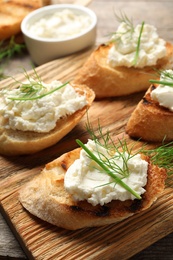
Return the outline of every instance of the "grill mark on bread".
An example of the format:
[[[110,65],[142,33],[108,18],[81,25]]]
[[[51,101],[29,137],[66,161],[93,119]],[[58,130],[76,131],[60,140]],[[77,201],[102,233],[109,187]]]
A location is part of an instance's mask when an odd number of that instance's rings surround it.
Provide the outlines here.
[[[96,216],[101,217],[109,216],[110,214],[110,208],[109,207],[104,205],[105,206],[101,206],[99,210],[100,211],[97,211],[95,212]]]
[[[89,214],[98,217],[108,217],[112,215],[110,214],[113,214],[111,207],[111,203],[109,203],[106,205],[100,206],[102,205],[93,206],[89,205],[89,206],[90,207],[86,206],[86,202],[83,203],[82,200],[81,202],[77,202],[78,205],[72,205],[71,204],[70,209],[74,214],[74,212],[78,213],[82,212],[86,214],[88,213]],[[139,200],[135,199],[136,200],[129,200],[124,202],[122,201],[116,201],[115,199],[114,203],[116,208],[115,211],[119,210],[121,207],[121,211],[118,212],[121,212],[126,211],[132,213],[139,212],[142,207],[143,203],[143,200]]]
[[[84,207],[81,207],[77,205],[74,205],[70,206],[70,209],[74,212],[82,212],[87,213],[94,216],[101,217],[107,217],[111,215],[110,212],[110,208],[107,206],[106,205],[102,206],[97,206],[93,207],[92,205],[92,210],[88,208],[88,209]]]
[[[143,96],[142,101],[144,105],[151,104],[151,102],[147,99],[144,97]]]
[[[66,172],[67,170],[67,166],[66,162],[62,161],[61,166]]]
[[[135,212],[140,210],[142,207],[143,200],[139,200],[135,199],[136,200],[132,201],[132,203],[129,208],[131,212],[135,213]]]
[[[80,207],[75,205],[74,205],[70,206],[70,208],[71,210],[77,212],[82,211],[84,210]]]
[[[156,90],[156,86],[152,85],[151,86],[151,90],[152,92],[155,88]]]

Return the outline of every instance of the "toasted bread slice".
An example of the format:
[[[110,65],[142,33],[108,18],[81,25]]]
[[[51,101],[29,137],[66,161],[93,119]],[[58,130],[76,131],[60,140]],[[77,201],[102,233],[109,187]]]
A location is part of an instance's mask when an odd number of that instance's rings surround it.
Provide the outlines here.
[[[67,170],[74,161],[79,158],[80,152],[80,147],[63,155],[57,159],[47,164],[41,173],[21,188],[20,192],[19,199],[23,206],[25,208],[31,213],[39,218],[57,226],[67,229],[74,230],[86,227],[100,226],[118,222],[137,213],[141,212],[151,206],[152,204],[158,197],[164,189],[164,185],[166,177],[166,171],[151,164],[148,157],[142,157],[149,162],[147,184],[145,188],[146,192],[142,196],[142,200],[128,200],[123,202],[116,200],[102,206],[101,205],[93,206],[86,201],[75,202],[72,198],[66,191],[64,188],[64,176]]]
[[[9,38],[21,32],[20,26],[23,19],[28,13],[49,3],[49,1],[45,2],[42,0],[3,0],[1,1],[0,2],[0,40],[4,40]]]
[[[73,86],[76,90],[76,91],[82,95],[86,95],[87,100],[87,104],[85,107],[71,115],[63,118],[57,121],[56,127],[48,133],[38,133],[30,131],[23,131],[7,129],[4,128],[3,123],[4,118],[0,117],[0,154],[7,155],[12,155],[29,154],[34,153],[53,145],[61,139],[75,127],[82,117],[83,117],[87,110],[91,105],[93,101],[95,96],[92,90],[86,86],[82,85]]]
[[[126,129],[127,134],[132,137],[138,139],[140,138],[146,141],[151,142],[156,142],[169,141],[173,140],[173,114],[170,110],[159,105],[159,103],[151,99],[151,95],[150,94],[153,89],[154,88],[158,86],[151,85],[150,87],[131,115],[127,124]]]
[[[108,52],[112,45],[102,45],[97,48],[90,56],[86,62],[80,70],[74,80],[75,84],[85,84],[94,90],[96,98],[100,98],[117,96],[121,96],[128,95],[133,93],[147,90],[149,87],[149,81],[151,78],[151,74],[153,79],[156,78],[154,67],[159,70],[166,68],[172,68],[173,56],[173,45],[169,43],[166,44],[167,50],[167,54],[163,59],[159,59],[156,66],[148,66],[141,69],[133,68],[135,67],[128,68],[124,66],[121,66],[113,68],[107,64],[107,60]]]

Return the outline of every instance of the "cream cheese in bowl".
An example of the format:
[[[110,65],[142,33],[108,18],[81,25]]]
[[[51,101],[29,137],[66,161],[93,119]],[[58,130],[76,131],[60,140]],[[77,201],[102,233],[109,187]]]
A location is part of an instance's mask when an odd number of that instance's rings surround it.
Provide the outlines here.
[[[40,65],[55,59],[61,57],[77,52],[93,45],[94,45],[96,38],[96,34],[97,18],[94,12],[88,8],[83,6],[72,4],[56,4],[43,7],[36,10],[27,15],[23,20],[21,24],[21,30],[23,34],[26,45],[31,57],[32,61],[38,65]]]
[[[92,21],[91,17],[85,14],[75,13],[72,10],[68,9],[64,9],[64,10],[53,13],[53,15],[46,15],[42,18],[29,25],[28,26],[28,31],[32,34],[38,37],[45,38],[52,38],[62,40],[78,35],[81,33],[85,32],[91,26],[92,22]]]

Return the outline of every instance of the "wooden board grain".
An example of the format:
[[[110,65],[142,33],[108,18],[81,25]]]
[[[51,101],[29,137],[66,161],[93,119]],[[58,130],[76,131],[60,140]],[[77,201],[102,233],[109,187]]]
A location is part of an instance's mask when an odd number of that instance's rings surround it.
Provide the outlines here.
[[[10,157],[0,157],[0,209],[26,253],[29,259],[34,259],[39,260],[44,259],[66,259],[70,260],[75,259],[115,259],[127,259],[173,231],[173,180],[169,179],[165,190],[158,200],[149,210],[131,217],[120,223],[97,228],[89,228],[76,231],[70,231],[53,226],[33,216],[23,209],[18,199],[18,192],[21,186],[40,172],[46,163],[56,158],[65,152],[77,147],[75,140],[77,138],[86,141],[88,137],[85,126],[87,118],[85,116],[81,121],[70,133],[54,146],[33,155]],[[129,117],[136,105],[143,95],[143,93],[139,93],[128,97],[110,98],[94,102],[88,113],[89,119],[94,128],[97,128],[99,118],[103,131],[109,130],[114,139],[118,137],[124,137],[131,141],[124,133],[124,128]],[[38,73],[44,81],[49,81],[53,79],[59,79],[63,81],[72,79],[92,50],[88,51],[50,62],[37,68]],[[0,87],[4,87],[11,82],[11,78],[0,83]],[[23,79],[23,75],[18,75],[19,79]],[[142,144],[137,141],[139,147]]]

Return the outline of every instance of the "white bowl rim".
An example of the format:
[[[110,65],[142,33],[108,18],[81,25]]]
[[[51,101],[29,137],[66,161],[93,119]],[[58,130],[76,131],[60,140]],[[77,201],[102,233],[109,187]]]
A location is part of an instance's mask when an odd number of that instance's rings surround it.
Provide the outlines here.
[[[50,5],[42,7],[41,7],[33,11],[27,15],[25,17],[22,21],[21,26],[21,30],[24,35],[34,40],[35,40],[47,43],[54,42],[66,42],[79,38],[84,35],[91,31],[97,24],[97,18],[96,14],[92,10],[87,7],[75,4],[52,4],[54,5]],[[63,40],[55,38],[47,38],[35,36],[27,30],[26,26],[29,20],[36,16],[38,14],[44,13],[46,11],[54,11],[62,9],[69,9],[77,10],[81,11],[87,14],[92,18],[92,22],[90,26],[83,32],[76,35]]]

